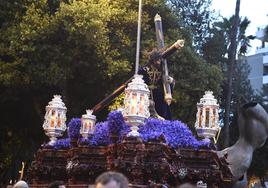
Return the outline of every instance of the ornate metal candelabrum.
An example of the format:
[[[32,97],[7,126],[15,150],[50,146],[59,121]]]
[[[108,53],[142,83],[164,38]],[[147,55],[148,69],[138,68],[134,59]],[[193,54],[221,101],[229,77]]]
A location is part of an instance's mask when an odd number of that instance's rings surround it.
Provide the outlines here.
[[[66,129],[66,123],[65,125],[66,117],[66,113],[67,109],[65,106],[65,105],[62,100],[60,95],[54,95],[54,98],[49,103],[46,107],[46,113],[44,119],[43,130],[44,128],[45,133],[50,139],[49,145],[54,145],[58,137],[62,136],[63,133]]]
[[[81,134],[83,138],[87,139],[91,134],[92,136],[95,130],[95,128],[96,116],[92,114],[94,112],[91,110],[86,110],[86,114],[82,115],[81,122],[82,125],[80,130],[80,134]]]
[[[138,129],[138,125],[144,124],[144,120],[150,116],[149,109],[149,96],[150,92],[147,85],[144,82],[141,75],[140,75],[135,74],[133,80],[127,85],[129,86],[125,89],[125,93],[124,106],[123,115],[126,121],[130,126],[131,124],[131,131],[128,136],[139,136]]]
[[[197,103],[197,111],[195,127],[197,131],[197,136],[209,139],[209,138],[213,138],[215,139],[217,134],[220,130],[219,121],[219,105],[213,95],[213,91],[206,91],[204,96],[200,99],[200,103]]]

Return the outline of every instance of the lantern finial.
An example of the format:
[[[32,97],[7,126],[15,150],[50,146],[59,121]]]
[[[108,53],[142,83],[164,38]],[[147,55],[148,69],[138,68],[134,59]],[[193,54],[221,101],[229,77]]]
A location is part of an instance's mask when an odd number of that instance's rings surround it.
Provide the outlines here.
[[[92,115],[93,111],[94,110],[88,109],[86,111],[87,115]]]

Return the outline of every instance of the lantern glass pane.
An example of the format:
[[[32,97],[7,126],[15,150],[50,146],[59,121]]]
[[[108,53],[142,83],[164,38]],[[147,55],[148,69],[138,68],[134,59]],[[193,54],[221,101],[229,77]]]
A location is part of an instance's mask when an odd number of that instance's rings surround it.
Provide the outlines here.
[[[209,117],[210,119],[209,114],[209,108],[206,108],[205,113],[206,113],[205,116],[206,114],[205,119],[205,127],[209,127]]]
[[[59,112],[58,114],[57,123],[57,127],[60,128],[61,124],[61,120]]]
[[[137,100],[137,93],[133,93],[132,95],[131,106],[131,114],[136,114],[136,110]]]
[[[54,110],[52,110],[51,121],[50,127],[54,127],[54,125],[56,118],[56,114]]]
[[[199,121],[198,124],[199,122],[199,127],[202,128],[202,109],[200,109],[198,119],[199,117]]]
[[[216,111],[217,110],[213,109],[212,120],[212,127],[215,127],[215,123]]]
[[[141,115],[144,115],[144,107],[145,99],[144,94],[141,94],[140,97],[139,112]]]
[[[92,133],[93,133],[94,129],[93,128],[93,122],[91,121],[90,120],[88,125],[89,125],[88,129],[89,127],[89,132]]]
[[[88,128],[88,121],[86,120],[84,120],[84,132],[87,132]]]
[[[125,99],[126,99],[124,103],[125,103],[125,108],[128,108],[129,106],[129,93],[126,93]]]

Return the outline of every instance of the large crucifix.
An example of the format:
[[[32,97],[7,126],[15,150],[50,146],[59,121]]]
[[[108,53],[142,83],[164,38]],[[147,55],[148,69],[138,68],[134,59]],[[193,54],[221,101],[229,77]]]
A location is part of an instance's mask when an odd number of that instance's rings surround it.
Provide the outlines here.
[[[171,85],[172,81],[172,80],[168,72],[167,60],[164,58],[162,58],[161,67],[162,78],[164,93],[164,99],[168,105],[170,105],[172,101],[172,95],[170,83]],[[158,14],[156,14],[155,18],[154,18],[156,34],[158,49],[159,50],[165,48],[163,31],[162,26],[162,20],[160,15]],[[174,50],[176,50],[183,47],[184,45],[184,40],[179,40],[171,47],[175,46]],[[172,53],[174,53],[170,51],[170,55]]]
[[[147,85],[149,86],[151,94],[150,111],[151,116],[156,117],[162,119],[171,119],[171,114],[169,108],[170,103],[171,105],[172,99],[172,85],[174,86],[173,78],[169,76],[167,62],[166,58],[173,54],[176,50],[182,48],[184,45],[184,40],[179,40],[167,49],[164,51],[165,48],[163,31],[162,26],[162,20],[159,14],[157,14],[154,19],[155,25],[157,44],[157,50],[153,50],[150,54],[149,61],[145,66],[141,67],[139,74],[143,75],[143,78]]]

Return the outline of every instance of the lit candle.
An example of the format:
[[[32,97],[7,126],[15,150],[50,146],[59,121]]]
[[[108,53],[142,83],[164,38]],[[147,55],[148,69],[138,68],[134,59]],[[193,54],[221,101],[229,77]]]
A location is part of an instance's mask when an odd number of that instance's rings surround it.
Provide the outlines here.
[[[141,95],[140,98],[140,105],[139,103],[140,106],[139,107],[141,116],[142,115],[144,115],[144,95]]]
[[[198,122],[200,124],[198,124],[201,129],[202,125],[202,110],[200,110],[199,113],[198,119],[199,117]]]
[[[89,122],[89,132],[93,134],[93,123],[91,122]]]
[[[60,114],[58,114],[57,126],[59,129],[61,125],[61,121]]]
[[[131,101],[131,114],[137,113],[136,112],[136,108],[137,98],[137,94],[133,94],[133,96],[131,97],[133,97]]]
[[[55,115],[55,111],[52,111],[51,122],[50,126],[53,127],[54,127],[54,123],[56,118]]]
[[[89,129],[89,123],[86,119],[85,126],[85,131],[88,131]]]

